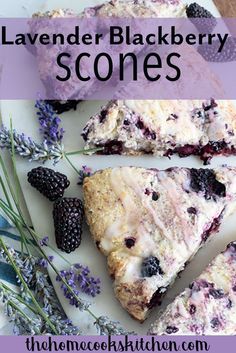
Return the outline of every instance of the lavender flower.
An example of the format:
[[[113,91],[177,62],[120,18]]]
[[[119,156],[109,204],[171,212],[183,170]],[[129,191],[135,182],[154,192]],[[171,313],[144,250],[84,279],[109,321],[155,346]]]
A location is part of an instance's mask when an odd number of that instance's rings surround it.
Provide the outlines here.
[[[47,259],[44,258],[38,259],[37,263],[40,267],[45,268],[47,268],[49,263],[48,261],[49,260],[51,262],[52,262],[54,258],[53,256],[49,256],[48,255],[48,260]]]
[[[50,237],[46,236],[40,240],[39,243],[39,244],[41,247],[46,246],[47,246],[49,242],[49,238]]]
[[[27,137],[23,134],[17,134],[15,130],[13,132],[13,142],[15,153],[25,158],[28,158],[30,162],[33,161],[40,161],[44,162],[48,160],[53,160],[54,164],[58,163],[63,156],[63,152],[64,148],[63,145],[57,144],[50,146],[45,142],[41,144],[36,143],[29,137]],[[4,127],[0,128],[0,148],[5,148],[11,151],[12,147],[11,131]]]
[[[28,315],[25,308],[22,304],[18,302],[16,298],[11,292],[6,290],[0,282],[0,300],[3,304],[4,310],[5,315],[9,317],[9,321],[13,323],[13,330],[14,334],[21,335],[39,335],[42,331],[43,323],[40,317],[34,314]]]
[[[74,297],[79,295],[81,292],[94,297],[100,293],[100,279],[90,276],[90,271],[88,267],[85,267],[80,264],[76,264],[68,270],[64,270],[60,272],[60,276],[64,279],[73,290],[75,296],[68,290],[67,286],[63,283],[61,284],[61,288],[64,292],[64,296],[69,300],[70,304],[80,308],[80,302]],[[58,282],[62,282],[61,278],[58,275],[56,279]]]
[[[113,321],[108,318],[109,317],[104,316],[100,316],[94,323],[97,328],[100,335],[136,335],[136,333],[134,332],[128,332],[124,329],[122,328],[121,324],[117,321]]]
[[[62,335],[78,335],[79,331],[78,327],[74,326],[71,321],[67,318],[61,305],[59,302],[53,287],[47,273],[40,270],[36,270],[35,275],[34,282],[31,282],[35,289],[34,289],[37,301],[42,305],[44,310],[48,315],[51,321],[56,327],[58,332]]]
[[[90,271],[88,267],[84,267],[80,264],[75,264],[72,268],[70,272],[71,273],[73,273],[72,276],[75,275],[76,278],[80,288],[82,292],[93,297],[94,297],[99,294],[100,294],[100,284],[101,282],[99,278],[95,278],[92,276],[90,276]]]
[[[13,248],[8,248],[8,250],[17,267],[18,267],[21,272],[23,279],[28,283],[32,280],[33,276],[35,261],[33,257],[29,257],[27,258],[24,256],[21,257]],[[30,298],[29,294],[25,291],[24,287],[18,277],[16,276],[17,283],[19,284],[22,298],[26,301],[29,302],[31,298]],[[2,257],[6,262],[10,264],[9,260],[5,253],[3,249],[0,249],[0,257]]]
[[[59,143],[60,144],[63,138],[64,132],[65,132],[63,128],[60,128],[61,119],[57,116],[51,105],[47,103],[43,100],[37,100],[35,106],[38,110],[37,114],[41,128],[40,129],[41,134],[43,135],[44,139],[49,146],[54,145]]]
[[[7,248],[10,255],[19,269],[24,280],[27,284],[29,289],[33,292],[35,297],[52,323],[53,323],[60,335],[77,335],[79,331],[78,327],[74,326],[67,317],[57,298],[56,294],[46,271],[38,267],[40,260],[32,256],[27,257],[17,253],[13,248]],[[27,303],[31,303],[30,298],[26,297],[23,287],[18,277],[17,279],[20,285],[20,295],[25,302],[25,306],[18,302],[16,297],[3,290],[3,288],[0,281],[0,300],[6,305],[6,314],[14,324],[14,332],[17,334],[44,334],[53,333],[47,323],[42,319],[40,315],[30,312],[30,316],[27,310]],[[0,249],[0,256],[10,264],[9,260],[3,249]],[[49,261],[53,260],[49,257]]]
[[[88,177],[92,175],[92,169],[86,166],[82,166],[82,169],[79,170],[79,178],[78,185],[83,185],[83,180],[84,182],[85,177]]]

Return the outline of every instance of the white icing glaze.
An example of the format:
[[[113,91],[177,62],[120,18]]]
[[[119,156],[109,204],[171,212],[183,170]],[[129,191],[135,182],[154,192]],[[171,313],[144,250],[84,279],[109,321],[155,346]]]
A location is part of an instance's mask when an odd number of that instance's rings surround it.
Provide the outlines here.
[[[140,277],[141,259],[153,255],[157,257],[165,274],[162,277],[158,275],[150,278],[144,278],[148,286],[153,289],[159,286],[167,286],[173,281],[178,272],[183,269],[186,261],[190,260],[200,247],[202,233],[209,228],[213,219],[219,216],[225,206],[224,198],[217,201],[206,201],[203,196],[197,194],[189,189],[188,193],[184,192],[183,187],[189,184],[187,171],[183,169],[171,172],[146,170],[135,168],[124,167],[112,169],[110,175],[111,186],[123,208],[123,213],[109,225],[101,241],[102,248],[108,253],[122,251],[122,257],[136,256],[137,261],[131,266],[127,265],[124,271],[123,278],[119,277],[119,281],[132,282]],[[226,172],[220,170],[217,175],[220,180],[224,176],[224,183],[232,184],[234,170]],[[160,194],[160,201],[153,201],[152,196],[144,194],[147,188],[151,188]],[[133,236],[136,240],[135,246],[130,249],[126,249],[124,239]],[[186,210],[194,206],[199,210],[193,222]],[[229,193],[236,189],[232,186]]]

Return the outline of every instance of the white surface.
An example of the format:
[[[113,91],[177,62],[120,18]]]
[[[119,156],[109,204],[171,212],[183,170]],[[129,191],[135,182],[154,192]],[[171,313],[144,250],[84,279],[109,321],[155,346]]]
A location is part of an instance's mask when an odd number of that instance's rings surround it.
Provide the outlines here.
[[[82,243],[78,250],[66,257],[71,263],[78,262],[89,265],[93,275],[101,277],[102,283],[102,293],[93,300],[92,311],[98,315],[106,315],[115,320],[119,320],[123,326],[130,330],[145,334],[150,324],[158,315],[160,308],[156,307],[147,321],[143,324],[138,323],[125,312],[115,298],[112,287],[112,283],[107,273],[105,258],[99,253],[92,241],[88,229],[84,228]],[[168,293],[163,303],[162,308],[195,278],[204,269],[214,256],[222,250],[229,241],[236,239],[234,215],[223,224],[218,236],[199,253],[176,282],[174,286]],[[53,225],[51,212],[53,207],[50,202],[42,196],[27,183],[26,173],[38,164],[36,163],[31,164],[18,158],[17,166],[23,192],[27,203],[34,227],[41,236],[49,235],[51,244],[55,246]],[[156,167],[163,170],[171,166],[202,167],[201,161],[193,157],[182,159],[175,157],[171,160],[149,156],[141,157],[99,156],[72,156],[73,163],[79,168],[85,164],[91,167],[95,170],[107,167],[131,165],[146,167]],[[83,147],[83,143],[80,134],[82,128],[91,115],[99,110],[103,102],[85,102],[80,104],[77,111],[62,114],[63,126],[66,131],[64,143],[67,151],[77,150]],[[37,118],[33,102],[19,101],[2,101],[2,116],[5,124],[9,125],[9,117],[12,116],[14,128],[18,131],[39,139]],[[88,314],[80,312],[66,302],[56,284],[54,274],[50,273],[52,280],[56,287],[64,308],[69,317],[80,326],[84,334],[94,334],[93,320]],[[20,9],[19,3],[31,3],[26,12],[31,13],[40,9],[63,7],[70,7],[80,10],[85,6],[101,2],[102,1],[50,0],[46,5],[42,5],[43,1],[34,1],[34,5],[29,1],[18,1],[18,9]],[[66,174],[71,182],[70,188],[66,191],[65,196],[81,197],[81,188],[77,184],[77,174],[63,161],[57,165],[56,169]],[[236,157],[230,158],[215,158],[212,167],[225,163],[236,166]],[[11,12],[9,2],[0,7],[0,15],[23,15],[13,9]],[[216,15],[217,11],[211,1],[198,1]],[[55,263],[63,269],[67,266],[57,257]]]

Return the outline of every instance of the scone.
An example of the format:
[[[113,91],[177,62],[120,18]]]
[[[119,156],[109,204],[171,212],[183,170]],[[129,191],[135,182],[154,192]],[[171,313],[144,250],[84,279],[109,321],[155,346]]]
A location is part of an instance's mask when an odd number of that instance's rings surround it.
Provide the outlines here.
[[[164,171],[131,167],[121,167],[97,172],[92,176],[85,179],[83,185],[85,213],[90,230],[98,248],[107,256],[109,272],[114,281],[114,287],[115,293],[121,304],[134,318],[141,321],[145,320],[150,309],[161,302],[163,295],[179,273],[183,270],[186,264],[209,238],[216,233],[223,218],[234,210],[236,206],[236,168],[220,168],[216,170],[202,169],[171,168]]]
[[[132,18],[137,17],[144,18],[167,17],[172,18],[185,16],[186,6],[182,0],[154,0],[113,0],[109,1],[106,1],[100,5],[86,8],[82,13],[75,13],[74,11],[67,9],[60,9],[44,12],[34,13],[33,18],[53,18],[80,17],[86,18],[101,17],[127,17]],[[52,73],[55,68],[54,62],[55,54],[53,51],[46,51],[46,53],[42,53],[42,58],[39,58],[39,71],[44,82],[47,81],[47,76],[49,72]],[[73,92],[67,92],[66,97],[71,96],[71,100],[51,100],[50,103],[58,114],[62,113],[71,109],[75,109],[80,100],[73,100]],[[89,83],[86,83],[86,92],[93,92],[93,83],[90,88]],[[41,28],[37,28],[34,23],[32,28],[33,32],[37,32]],[[75,81],[75,88],[78,89],[78,85]],[[46,60],[42,59],[45,55],[48,59]],[[41,26],[40,21],[39,24]],[[30,47],[32,51],[32,47]]]
[[[152,326],[149,333],[153,335],[164,335],[168,334],[185,335],[236,335],[236,242],[229,244],[226,250],[215,258],[214,260],[200,276],[182,293],[170,304],[160,318]]]
[[[96,17],[139,17],[152,18],[159,17],[166,18],[170,17],[171,18],[183,16],[183,13],[186,17],[186,4],[181,0],[114,0],[109,1],[105,1],[99,5],[90,7],[86,7],[81,13],[75,13],[75,11],[68,9],[56,9],[51,11],[43,12],[38,12],[33,15],[35,17],[47,17],[51,18],[60,17],[70,17],[72,13],[75,16],[87,18]]]
[[[193,155],[199,155],[207,164],[214,155],[236,155],[236,108],[232,101],[216,101],[212,99],[211,101],[189,100],[118,100],[110,102],[107,106],[103,107],[101,111],[90,119],[84,129],[82,135],[86,143],[86,148],[100,147],[104,147],[103,154],[121,154],[125,155],[152,154],[159,156],[170,156],[173,154],[177,154],[182,157]]]

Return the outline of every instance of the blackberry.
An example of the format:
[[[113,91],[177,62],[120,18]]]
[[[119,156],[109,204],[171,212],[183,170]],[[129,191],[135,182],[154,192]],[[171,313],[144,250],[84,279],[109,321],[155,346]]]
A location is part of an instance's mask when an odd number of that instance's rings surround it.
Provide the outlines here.
[[[144,128],[144,124],[140,118],[139,117],[136,123],[136,127],[141,130]]]
[[[191,315],[194,315],[196,311],[196,307],[193,303],[192,305],[191,303],[189,311]]]
[[[149,257],[144,259],[142,265],[141,272],[143,277],[151,277],[154,275],[158,274],[163,275],[164,273],[161,268],[160,266],[160,262],[157,258],[153,256],[149,256]]]
[[[51,201],[55,201],[59,198],[63,197],[64,191],[71,184],[65,175],[48,168],[40,167],[38,167],[33,169],[28,173],[28,182],[41,193]]]
[[[212,319],[210,323],[211,323],[211,327],[214,329],[215,327],[216,331],[219,327],[220,325],[220,322],[218,318],[216,317]]]
[[[216,178],[214,171],[213,171],[209,169],[191,169],[190,172],[190,178],[191,180],[190,185],[193,190],[198,193],[199,192],[203,193],[204,197],[208,200],[212,198],[216,201],[216,196],[221,197],[225,197],[226,195],[226,189],[225,185],[218,181]]]
[[[180,330],[175,326],[167,326],[166,331],[167,334],[172,334],[177,332]]]
[[[196,3],[193,3],[188,6],[187,5],[186,13],[187,17],[191,19],[191,21],[198,30],[199,32],[204,33],[211,33],[216,26],[217,25],[217,21],[215,17],[208,10]]]
[[[218,105],[215,100],[216,99],[211,98],[211,100],[206,102],[207,103],[203,103],[202,107],[205,112],[208,112],[210,110],[218,107]]]
[[[102,145],[103,144],[95,146],[97,147],[103,147],[103,150],[99,151],[98,150],[98,154],[107,155],[111,155],[115,154],[119,155],[122,154],[123,149],[123,145],[122,141],[115,140],[111,140]]]
[[[188,213],[193,215],[197,215],[197,209],[194,207],[189,207],[187,210]]]
[[[46,103],[50,104],[54,110],[57,114],[61,114],[70,110],[76,110],[77,106],[80,101],[78,100],[68,100],[64,101],[58,100],[46,100]]]
[[[136,240],[134,237],[130,237],[125,239],[125,244],[128,249],[132,248],[135,244]]]
[[[84,216],[83,205],[80,199],[74,198],[63,198],[58,200],[54,203],[53,214],[54,223],[55,231],[55,235],[57,247],[63,251],[69,253],[73,251],[78,248],[81,242],[83,214]]]
[[[103,109],[100,114],[99,118],[99,122],[101,123],[105,123],[104,122],[106,119],[108,115],[108,110],[104,109]]]
[[[231,300],[232,299],[228,299],[228,302],[226,306],[228,309],[231,309],[233,305],[233,304]]]
[[[154,191],[152,194],[152,199],[153,201],[157,201],[159,198],[159,194],[158,193]]]
[[[210,289],[209,294],[215,299],[220,299],[224,297],[225,295],[223,290],[219,289]]]
[[[226,42],[221,52],[219,52],[220,44],[219,40],[214,40],[211,45],[207,43],[204,43],[198,47],[198,51],[205,60],[205,61],[210,62],[216,62],[220,63],[231,62],[236,60],[236,38],[232,37],[229,37]]]

